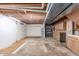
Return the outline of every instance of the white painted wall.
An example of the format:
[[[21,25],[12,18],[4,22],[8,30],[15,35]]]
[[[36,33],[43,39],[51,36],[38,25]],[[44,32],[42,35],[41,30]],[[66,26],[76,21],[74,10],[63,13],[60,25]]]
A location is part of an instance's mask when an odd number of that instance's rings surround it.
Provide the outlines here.
[[[17,40],[19,40],[24,37],[26,37],[26,28],[27,30],[26,26],[27,28],[26,24],[22,25],[19,23],[17,23],[17,27],[16,34]]]
[[[27,24],[27,36],[34,36],[37,37],[35,36],[42,37],[42,24]]]
[[[20,39],[26,36],[26,25],[24,25],[26,24],[22,25],[19,23],[16,24],[16,22],[5,16],[1,15],[0,16],[0,49],[3,48],[9,47],[9,46],[15,42],[16,42],[16,40]]]
[[[6,16],[2,15],[0,15],[0,49],[8,47],[18,40],[22,39],[23,37],[30,36],[42,36],[42,25],[40,24],[24,24],[23,22],[23,25],[18,22],[17,21],[17,24],[15,20],[17,19],[14,20]]]

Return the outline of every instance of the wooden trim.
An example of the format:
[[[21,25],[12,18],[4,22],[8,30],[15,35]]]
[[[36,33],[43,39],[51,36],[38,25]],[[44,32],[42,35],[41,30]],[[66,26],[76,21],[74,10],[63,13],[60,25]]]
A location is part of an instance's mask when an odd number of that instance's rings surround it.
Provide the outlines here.
[[[17,41],[10,46],[6,48],[0,49],[0,52],[6,54],[11,54],[13,52],[23,44],[25,43],[23,42],[25,42],[27,37],[25,37]]]

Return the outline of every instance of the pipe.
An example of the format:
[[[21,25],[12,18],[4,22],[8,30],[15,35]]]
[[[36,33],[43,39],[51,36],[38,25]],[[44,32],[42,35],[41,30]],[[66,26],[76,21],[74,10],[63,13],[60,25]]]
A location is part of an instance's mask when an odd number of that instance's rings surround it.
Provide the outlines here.
[[[5,7],[0,7],[0,8],[4,9],[8,9],[17,10],[23,10],[36,12],[47,12],[44,10],[32,10],[32,8],[39,9],[43,9],[44,8],[44,4],[43,2],[41,7],[19,7],[21,8],[15,7],[7,7],[9,8]],[[29,9],[28,10],[28,8],[29,8]]]
[[[6,9],[17,10],[22,10],[20,11],[24,10],[28,11],[39,12],[46,13],[46,11],[44,10],[34,10],[28,9],[24,9],[12,8],[3,8],[1,9]]]
[[[49,9],[50,4],[51,5],[49,2],[46,10],[47,12]]]
[[[23,9],[43,9],[44,8],[44,4],[43,2],[41,7],[18,7],[16,8]]]
[[[50,6],[45,18],[45,19],[43,23],[43,30],[44,34],[43,32],[43,38],[45,38],[45,24],[46,20],[51,8],[52,8],[53,2]]]

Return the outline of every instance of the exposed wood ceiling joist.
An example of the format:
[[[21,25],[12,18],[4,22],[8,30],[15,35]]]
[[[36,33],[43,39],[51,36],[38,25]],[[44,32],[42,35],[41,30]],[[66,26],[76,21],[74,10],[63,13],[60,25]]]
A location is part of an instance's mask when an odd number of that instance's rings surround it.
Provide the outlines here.
[[[13,3],[11,4],[0,4],[0,9],[5,9],[18,10],[23,10],[32,11],[36,12],[34,11],[38,12],[36,11],[41,12],[45,12],[47,7],[47,4],[41,3],[36,4],[38,3],[32,3],[26,4],[28,3],[25,4],[21,3],[23,4],[19,3],[21,4]]]
[[[30,11],[30,9],[28,9],[28,11],[26,9],[23,9],[23,10],[17,10],[17,9],[8,9],[6,8],[4,9],[4,8],[0,8],[0,14],[3,14],[9,17],[13,17],[24,22],[30,24],[38,23],[39,24],[39,23],[43,23],[46,14],[46,12],[39,12],[39,11],[42,11],[42,9],[36,10],[36,9],[32,9],[32,11]],[[10,5],[10,8],[11,6],[17,5],[22,7],[22,6],[25,6],[25,5],[30,5],[31,8],[33,6],[33,7],[38,7],[33,5],[36,5],[36,4],[32,4],[32,6],[31,6],[31,4],[27,4],[27,3],[26,4],[22,4],[22,3],[21,4],[0,4],[0,7],[1,7],[1,5],[5,5],[6,6],[6,5]],[[40,4],[40,3],[37,4],[39,6],[41,7],[42,6],[42,3]],[[47,7],[47,4],[44,4],[44,6],[46,6]],[[21,4],[22,4],[22,5]],[[42,8],[43,8],[43,7]],[[45,11],[45,10],[44,10]],[[34,12],[35,11],[35,12]]]

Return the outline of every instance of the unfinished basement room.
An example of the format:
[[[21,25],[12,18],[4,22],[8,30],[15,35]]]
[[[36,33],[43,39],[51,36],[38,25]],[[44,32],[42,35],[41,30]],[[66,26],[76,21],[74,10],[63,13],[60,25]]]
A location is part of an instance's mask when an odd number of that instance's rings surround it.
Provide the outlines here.
[[[78,56],[79,54],[79,3],[0,3],[0,56]]]

